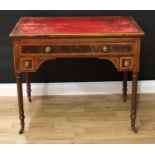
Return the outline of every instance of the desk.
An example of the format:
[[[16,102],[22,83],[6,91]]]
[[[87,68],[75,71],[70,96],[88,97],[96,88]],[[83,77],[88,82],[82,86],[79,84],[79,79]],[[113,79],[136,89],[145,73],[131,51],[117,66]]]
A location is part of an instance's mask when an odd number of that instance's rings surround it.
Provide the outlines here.
[[[101,16],[99,17],[22,17],[16,25],[10,35],[13,41],[14,57],[14,66],[17,84],[18,95],[19,115],[20,122],[21,126],[19,133],[23,133],[25,124],[24,121],[25,116],[24,115],[23,97],[22,88],[22,74],[25,73],[27,82],[27,93],[28,99],[31,103],[31,89],[29,77],[29,72],[36,72],[42,63],[49,60],[54,60],[58,58],[96,58],[110,61],[114,65],[118,71],[124,72],[123,85],[123,98],[126,102],[127,90],[127,72],[132,72],[132,91],[131,114],[131,128],[136,132],[135,125],[136,114],[137,96],[137,83],[139,70],[140,58],[140,47],[141,37],[145,34],[138,25],[133,18],[129,17],[119,16]]]

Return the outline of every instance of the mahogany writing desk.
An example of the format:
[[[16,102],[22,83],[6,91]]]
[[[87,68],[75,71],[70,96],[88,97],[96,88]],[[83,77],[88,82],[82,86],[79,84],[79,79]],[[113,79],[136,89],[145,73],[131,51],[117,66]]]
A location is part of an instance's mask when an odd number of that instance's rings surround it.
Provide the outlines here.
[[[21,128],[19,132],[21,134],[24,130],[24,109],[23,104],[22,81],[22,73],[26,73],[27,85],[27,93],[28,99],[31,103],[31,90],[28,72],[36,72],[41,64],[48,60],[54,60],[58,58],[97,58],[110,61],[114,65],[118,71],[124,72],[123,85],[123,98],[125,102],[127,94],[127,72],[130,71],[132,72],[132,91],[131,114],[131,126],[134,132],[135,131],[135,127],[137,95],[137,82],[139,70],[140,56],[140,46],[141,38],[144,34],[143,32],[137,24],[131,17],[115,16],[103,16],[99,17],[33,17],[27,17],[21,18],[9,36],[13,38],[14,60],[14,65],[17,83],[18,93],[19,116],[20,120]]]

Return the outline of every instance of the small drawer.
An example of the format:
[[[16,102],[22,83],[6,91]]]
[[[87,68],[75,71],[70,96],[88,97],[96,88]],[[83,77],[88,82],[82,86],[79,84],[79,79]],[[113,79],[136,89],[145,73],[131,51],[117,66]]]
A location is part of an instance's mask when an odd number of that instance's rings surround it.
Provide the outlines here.
[[[131,57],[121,57],[120,60],[120,69],[132,69],[133,65],[133,58]]]
[[[34,63],[33,59],[29,58],[21,58],[20,61],[20,67],[22,71],[33,71],[34,69]]]
[[[95,43],[97,44],[87,45],[26,45],[22,46],[22,53],[27,54],[41,54],[64,53],[114,53],[121,52],[125,53],[127,52],[131,52],[133,51],[133,47],[132,43],[113,43],[103,44],[99,44]]]

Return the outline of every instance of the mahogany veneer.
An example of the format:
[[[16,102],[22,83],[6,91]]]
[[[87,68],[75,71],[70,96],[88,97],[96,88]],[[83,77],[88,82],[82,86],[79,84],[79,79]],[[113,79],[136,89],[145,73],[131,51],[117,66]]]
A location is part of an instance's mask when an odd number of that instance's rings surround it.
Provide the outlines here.
[[[27,87],[28,100],[31,101],[31,90],[30,81],[28,76],[28,72],[36,72],[40,65],[44,62],[48,60],[53,60],[59,58],[95,58],[104,59],[108,60],[113,63],[117,70],[124,72],[123,83],[123,98],[126,102],[127,90],[127,72],[130,71],[133,73],[132,80],[132,92],[131,115],[131,128],[135,131],[136,108],[137,102],[137,82],[139,70],[140,58],[140,47],[141,37],[145,34],[138,25],[133,18],[129,17],[117,16],[102,16],[100,17],[24,17],[20,19],[13,30],[10,34],[10,36],[13,40],[14,56],[14,65],[16,76],[18,92],[18,97],[19,111],[21,127],[19,133],[23,133],[24,129],[24,111],[23,104],[22,83],[22,79],[21,77],[22,73],[26,73]]]

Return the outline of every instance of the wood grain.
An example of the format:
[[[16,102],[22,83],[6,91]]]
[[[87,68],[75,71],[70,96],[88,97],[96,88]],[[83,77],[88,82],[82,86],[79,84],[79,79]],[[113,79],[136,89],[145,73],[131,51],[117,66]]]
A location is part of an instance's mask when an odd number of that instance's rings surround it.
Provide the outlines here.
[[[36,72],[42,64],[46,61],[53,60],[61,58],[91,58],[104,59],[110,61],[115,67],[119,71],[132,71],[134,77],[139,74],[140,68],[140,46],[141,38],[144,34],[144,33],[132,17],[114,17],[76,17],[51,18],[53,17],[45,18],[33,18],[29,17],[25,18],[21,18],[17,23],[15,27],[10,34],[10,36],[13,40],[14,56],[14,66],[16,75],[19,74],[31,72]],[[138,78],[133,78],[132,91],[132,97],[131,124],[132,128],[135,128],[136,108],[137,100],[137,82]],[[19,82],[17,79],[19,112],[22,117],[20,115],[21,127],[22,131],[24,131],[23,127],[24,121],[23,117],[24,115],[23,102],[22,89],[22,83],[21,78]],[[31,97],[31,94],[27,95]]]
[[[130,108],[131,96],[128,96],[127,102],[122,102],[122,95],[102,95],[80,96],[63,96],[33,97],[33,102],[29,104],[26,97],[24,97],[25,105],[26,124],[25,129],[25,134],[21,135],[18,134],[19,124],[18,115],[17,117],[18,109],[17,101],[16,97],[0,97],[0,143],[52,143],[71,144],[78,143],[82,144],[89,143],[87,144],[122,143],[155,143],[155,94],[144,94],[139,96],[138,97],[138,102],[139,104],[137,114],[137,125],[140,130],[137,134],[133,133],[130,128]]]

